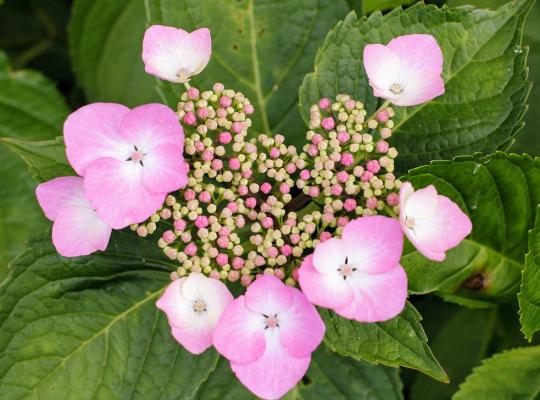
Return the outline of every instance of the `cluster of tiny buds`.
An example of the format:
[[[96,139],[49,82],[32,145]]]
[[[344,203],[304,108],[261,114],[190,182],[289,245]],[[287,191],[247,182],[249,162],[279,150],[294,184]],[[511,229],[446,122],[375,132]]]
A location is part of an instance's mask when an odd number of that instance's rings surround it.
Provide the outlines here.
[[[372,215],[388,206],[397,212],[398,200],[397,192],[401,183],[394,175],[394,160],[398,154],[397,150],[389,145],[387,140],[392,134],[394,112],[392,108],[384,106],[377,110],[373,116],[368,117],[363,103],[352,99],[347,95],[338,95],[333,103],[328,97],[320,99],[318,104],[311,106],[309,128],[307,135],[308,142],[304,147],[304,151],[312,161],[309,168],[302,170],[297,185],[305,194],[315,198],[323,197],[327,204],[334,204],[358,215]]]
[[[242,93],[227,89],[217,82],[211,91],[201,92],[193,86],[182,94],[178,107],[178,115],[185,131],[185,155],[189,170],[187,187],[177,193],[168,195],[162,208],[144,223],[132,225],[132,229],[143,237],[159,231],[158,245],[166,256],[180,265],[170,278],[177,279],[195,270],[214,278],[248,285],[260,274],[272,274],[292,286],[297,284],[297,269],[304,255],[314,248],[318,242],[340,233],[353,214],[369,215],[382,208],[380,198],[387,194],[387,205],[398,206],[391,199],[399,183],[391,174],[395,150],[377,145],[378,158],[369,155],[373,152],[372,137],[369,133],[360,134],[361,139],[348,132],[362,126],[365,113],[361,104],[341,95],[333,105],[323,99],[312,110],[312,119],[308,139],[310,143],[300,155],[294,146],[286,146],[283,135],[259,135],[255,138],[248,138],[248,130],[252,123],[249,117],[255,109]],[[333,111],[340,122],[346,113],[345,130],[330,128],[329,116]],[[312,197],[320,198],[323,205],[314,210],[305,203]],[[366,166],[355,166],[347,161],[348,154]],[[391,108],[379,111],[391,115]],[[386,175],[376,174],[382,169],[386,170]],[[387,117],[384,129],[390,129]],[[365,179],[365,172],[371,173],[370,179]]]

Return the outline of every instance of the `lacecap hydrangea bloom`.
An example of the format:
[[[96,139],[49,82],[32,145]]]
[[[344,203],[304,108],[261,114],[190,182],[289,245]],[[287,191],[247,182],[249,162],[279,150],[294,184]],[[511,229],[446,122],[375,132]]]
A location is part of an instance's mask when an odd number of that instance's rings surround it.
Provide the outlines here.
[[[143,40],[143,59],[147,73],[186,86],[175,111],[156,103],[130,109],[120,104],[94,103],[73,112],[63,126],[68,159],[80,177],[58,178],[38,186],[38,200],[53,224],[53,243],[64,256],[79,256],[105,249],[112,230],[129,226],[140,238],[155,235],[158,248],[179,266],[170,275],[171,281],[155,305],[166,314],[173,338],[190,353],[199,354],[213,346],[229,363],[240,382],[262,399],[279,399],[295,386],[308,370],[312,353],[321,343],[326,328],[315,306],[324,307],[358,324],[391,320],[403,310],[407,296],[407,275],[400,263],[405,235],[425,257],[439,261],[471,232],[470,218],[457,205],[430,186],[415,191],[410,183],[401,181],[393,172],[398,150],[391,146],[395,113],[393,106],[418,105],[444,93],[442,50],[431,35],[408,35],[393,39],[387,46],[376,44],[365,46],[364,65],[375,96],[388,100],[377,109],[368,111],[363,102],[341,93],[332,98],[324,97],[311,106],[305,145],[301,149],[286,145],[284,135],[265,133],[250,136],[254,106],[245,95],[216,82],[210,90],[200,90],[187,83],[208,64],[211,53],[211,34],[205,27],[189,33],[176,27],[150,26]],[[234,299],[232,291],[246,290]]]

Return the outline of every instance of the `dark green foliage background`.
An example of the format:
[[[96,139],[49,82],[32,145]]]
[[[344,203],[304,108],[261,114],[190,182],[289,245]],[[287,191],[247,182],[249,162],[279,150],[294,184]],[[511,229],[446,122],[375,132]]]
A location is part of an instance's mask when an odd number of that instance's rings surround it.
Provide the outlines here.
[[[445,49],[461,48],[463,55],[445,54],[445,62],[451,64],[453,82],[447,85],[448,104],[436,101],[418,109],[398,111],[397,120],[402,130],[394,139],[404,158],[399,168],[417,188],[432,184],[470,213],[475,231],[440,264],[429,262],[407,245],[403,261],[410,280],[411,302],[398,318],[381,324],[358,324],[345,321],[327,310],[320,310],[328,328],[324,346],[317,350],[307,376],[287,395],[287,399],[411,399],[416,400],[537,399],[540,392],[540,347],[533,335],[540,327],[540,165],[540,133],[536,119],[540,114],[540,3],[533,5],[524,26],[520,26],[531,3],[524,1],[492,13],[463,8],[428,18],[424,7],[413,0],[223,0],[217,13],[215,0],[0,0],[0,136],[4,145],[0,147],[0,280],[7,278],[0,286],[0,399],[253,399],[252,395],[236,382],[225,360],[212,351],[193,358],[170,338],[164,316],[152,305],[167,282],[172,268],[152,243],[125,232],[116,232],[108,250],[95,256],[69,260],[57,255],[49,242],[48,223],[34,200],[35,183],[72,172],[61,149],[62,121],[71,110],[92,101],[113,101],[132,106],[156,100],[173,106],[179,89],[145,74],[140,54],[143,31],[153,22],[192,28],[209,25],[213,33],[213,56],[208,68],[192,82],[205,89],[217,80],[244,92],[256,106],[253,132],[283,132],[294,145],[303,144],[305,109],[321,95],[332,95],[355,82],[353,90],[374,110],[377,103],[368,90],[358,55],[365,43],[386,41],[396,33],[428,31],[441,35]],[[479,135],[484,142],[451,143],[467,128],[451,124],[456,112],[473,122],[478,98],[490,105],[467,135]],[[493,10],[509,2],[501,0],[432,0],[425,3],[454,7],[470,5]],[[476,86],[485,96],[459,96],[466,86]],[[498,149],[527,155],[505,154],[471,155],[479,149],[492,154]],[[483,86],[487,67],[498,79]],[[471,282],[479,277],[489,284],[477,291]],[[352,10],[370,17],[367,22],[348,13]],[[446,123],[439,133],[433,130],[437,119]],[[484,41],[477,49],[469,34]],[[529,88],[528,111],[521,120]],[[404,14],[389,10],[403,5]],[[430,150],[437,133],[442,139]]]

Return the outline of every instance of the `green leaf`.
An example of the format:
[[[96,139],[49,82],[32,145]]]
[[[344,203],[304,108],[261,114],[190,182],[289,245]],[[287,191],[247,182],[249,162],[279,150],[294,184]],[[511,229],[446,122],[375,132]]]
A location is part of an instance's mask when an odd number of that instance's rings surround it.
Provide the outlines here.
[[[320,347],[313,355],[311,364],[306,376],[296,387],[294,391],[294,399],[317,400],[333,399],[338,400],[347,400],[351,399],[360,400],[398,400],[403,399],[401,382],[398,369],[372,365],[368,363],[343,357],[331,352],[324,347]]]
[[[66,398],[89,399],[129,398],[138,399],[163,398],[190,399],[215,368],[218,356],[212,349],[199,356],[191,356],[172,338],[165,315],[156,308],[155,303],[169,279],[169,273],[174,267],[167,262],[154,243],[139,238],[131,232],[115,232],[107,251],[87,257],[65,259],[56,253],[48,238],[34,240],[25,252],[15,260],[8,278],[0,288],[0,399],[29,398],[51,399]]]
[[[72,16],[69,25],[69,40],[72,62],[75,73],[90,102],[101,101],[116,102],[131,106],[156,101],[160,98],[154,88],[155,82],[151,76],[145,73],[141,56],[143,35],[146,28],[144,0],[76,0],[73,5]]]
[[[326,326],[326,335],[324,339],[325,344],[332,350],[342,355],[369,362],[394,367],[401,366],[416,369],[440,381],[447,382],[448,378],[427,344],[427,338],[421,324],[421,314],[408,302],[403,312],[397,317],[389,321],[378,323],[360,323],[342,318],[331,311],[324,309],[319,310]]]
[[[0,137],[7,136],[29,140],[50,139],[61,133],[63,121],[69,111],[63,99],[52,83],[39,73],[26,70],[14,71],[9,68],[6,55],[0,51]],[[4,277],[7,263],[22,250],[24,241],[34,232],[45,228],[47,222],[37,204],[34,193],[35,185],[24,167],[24,163],[4,146],[0,146],[0,224],[0,278]]]
[[[346,93],[364,101],[369,112],[374,111],[379,102],[373,95],[368,83],[362,60],[363,48],[369,43],[386,43],[396,36],[414,33],[426,33],[434,35],[442,48],[444,59],[443,77],[446,83],[446,94],[431,101],[415,107],[396,107],[395,127],[391,142],[400,152],[398,168],[402,170],[426,163],[433,159],[448,159],[454,156],[481,151],[489,154],[499,148],[507,147],[522,124],[521,120],[526,109],[525,103],[530,86],[526,79],[527,75],[526,60],[527,49],[521,47],[523,22],[532,2],[528,0],[511,1],[495,11],[467,8],[451,9],[418,3],[404,11],[395,10],[385,15],[377,12],[359,19],[352,13],[329,33],[315,60],[314,71],[306,76],[300,90],[300,103],[304,120],[309,120],[309,107],[322,96],[333,97],[339,93]]]
[[[533,230],[530,231],[528,240],[529,246],[529,251],[526,256],[525,261],[525,267],[523,271],[521,287],[518,297],[520,308],[520,322],[522,326],[522,331],[530,342],[534,333],[540,330],[540,205],[537,209],[536,222]]]
[[[324,1],[318,0],[303,0],[272,2],[261,0],[155,0],[147,1],[150,24],[161,24],[181,27],[189,31],[204,26],[212,31],[212,58],[205,70],[193,79],[194,85],[209,90],[214,82],[222,82],[229,88],[242,91],[254,104],[255,112],[252,117],[254,132],[279,132],[288,135],[293,145],[303,143],[305,127],[300,118],[297,107],[297,89],[303,77],[311,68],[316,50],[329,29],[345,16],[348,8],[345,0]],[[182,90],[181,86],[161,85],[170,104],[175,107],[178,100],[177,92]]]
[[[463,382],[474,366],[478,365],[485,356],[491,339],[496,320],[496,308],[485,310],[460,309],[453,315],[441,315],[439,320],[442,326],[433,338],[432,347],[449,376],[450,384],[444,384],[435,381],[423,375],[418,375],[411,388],[410,395],[412,400],[448,399],[458,388],[459,384]],[[437,309],[440,314],[440,308]]]
[[[427,166],[417,168],[410,171],[407,179],[418,189],[431,184],[435,185],[439,193],[447,196],[458,204],[472,218],[473,230],[469,238],[447,253],[447,258],[443,263],[430,262],[411,248],[406,250],[402,263],[408,274],[410,292],[420,294],[435,292],[447,299],[473,306],[485,306],[493,302],[499,302],[513,299],[519,287],[527,245],[527,234],[534,222],[536,206],[540,201],[540,160],[528,156],[508,155],[500,152],[488,157],[462,157],[452,161],[436,161]]]
[[[540,392],[540,346],[515,349],[497,354],[491,358],[484,360],[482,365],[474,369],[473,372],[461,386],[459,391],[453,396],[451,400],[506,400],[537,399]]]
[[[43,182],[61,176],[76,175],[66,158],[64,141],[62,137],[58,137],[52,140],[30,142],[22,140],[8,138],[0,139],[0,141],[25,161],[29,170],[36,181]]]
[[[377,10],[383,10],[390,9],[402,6],[407,5],[413,4],[416,0],[364,0],[364,14],[368,14]]]

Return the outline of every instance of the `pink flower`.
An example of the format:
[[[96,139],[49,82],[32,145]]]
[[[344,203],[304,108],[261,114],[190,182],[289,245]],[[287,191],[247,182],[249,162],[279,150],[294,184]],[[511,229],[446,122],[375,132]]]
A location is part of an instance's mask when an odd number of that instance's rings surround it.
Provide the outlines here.
[[[207,277],[200,273],[192,272],[188,277],[173,281],[166,289],[161,297],[157,300],[156,306],[166,313],[173,337],[190,352],[194,354],[200,354],[212,345],[212,338],[216,324],[223,312],[233,301],[233,296],[222,282]]]
[[[317,244],[314,253],[305,258],[299,270],[299,283],[307,298],[314,304],[332,309],[341,316],[363,322],[374,322],[387,320],[393,318],[403,310],[407,294],[407,277],[399,262],[402,253],[403,237],[399,223],[396,219],[380,216],[360,217],[348,223],[344,228],[342,238],[332,238]]]
[[[87,255],[99,250],[104,250],[107,246],[112,230],[97,214],[85,198],[83,179],[79,177],[72,176],[56,178],[38,185],[36,192],[38,201],[48,219],[54,221],[52,232],[52,240],[58,252],[65,257],[74,257]]]
[[[444,82],[441,76],[443,64],[442,52],[434,37],[426,34],[414,34],[397,37],[390,41],[387,46],[376,44],[367,45],[364,49],[363,58],[370,85],[374,91],[374,96],[384,98],[397,105],[404,106],[411,106],[426,102],[444,93]]]
[[[130,224],[142,222],[159,209],[168,193],[185,186],[187,182],[187,172],[185,168],[183,156],[183,131],[174,112],[166,106],[159,104],[149,104],[137,107],[131,110],[119,104],[109,103],[94,103],[78,109],[69,116],[64,125],[64,134],[67,156],[75,171],[84,178],[86,197],[97,212],[101,219],[114,229],[120,229]]]
[[[299,290],[285,285],[276,277],[263,275],[257,278],[248,288],[245,294],[239,297],[225,310],[214,331],[214,346],[225,357],[230,360],[232,369],[240,381],[257,396],[266,399],[278,399],[290,390],[304,375],[311,361],[311,354],[320,343],[324,335],[325,327],[315,308]]]
[[[405,182],[401,187],[399,196],[400,210],[399,218],[404,232],[413,245],[426,257],[432,260],[441,261],[445,259],[445,251],[458,245],[472,231],[472,224],[468,216],[453,202],[445,196],[439,195],[432,184],[416,192],[409,182]]]
[[[168,81],[179,83],[184,83],[189,81],[190,77],[199,73],[205,68],[209,61],[211,54],[211,40],[210,31],[206,28],[202,28],[189,33],[183,30],[173,27],[158,25],[153,25],[146,30],[143,41],[143,49],[142,56],[145,66],[146,72]]]

